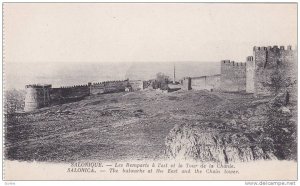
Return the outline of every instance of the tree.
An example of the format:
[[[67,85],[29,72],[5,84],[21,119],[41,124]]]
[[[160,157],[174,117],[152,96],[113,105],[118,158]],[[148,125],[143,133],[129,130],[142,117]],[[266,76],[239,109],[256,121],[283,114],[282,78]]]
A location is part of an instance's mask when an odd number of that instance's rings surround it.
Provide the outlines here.
[[[168,83],[169,81],[169,76],[166,75],[160,72],[156,74],[156,80],[159,82],[164,83]]]
[[[156,74],[156,79],[154,83],[153,84],[153,88],[155,89],[159,88],[163,90],[168,90],[169,77],[166,75],[160,72]]]

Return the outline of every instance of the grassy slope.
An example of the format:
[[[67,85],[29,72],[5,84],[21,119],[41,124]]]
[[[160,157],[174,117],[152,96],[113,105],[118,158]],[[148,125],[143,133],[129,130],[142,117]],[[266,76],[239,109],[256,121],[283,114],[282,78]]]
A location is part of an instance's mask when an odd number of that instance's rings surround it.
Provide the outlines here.
[[[213,93],[202,91],[191,91],[187,92],[181,91],[166,94],[148,90],[140,92],[120,93],[93,96],[81,101],[42,109],[32,113],[20,115],[8,120],[6,132],[6,157],[9,159],[28,160],[47,161],[69,161],[93,159],[101,160],[150,159],[162,158],[165,150],[165,138],[175,124],[188,123],[196,123],[205,120],[218,120],[231,119],[228,117],[237,117],[233,114],[228,115],[228,111],[237,115],[242,114],[250,107],[249,103],[255,99],[248,95],[231,94],[221,93]]]

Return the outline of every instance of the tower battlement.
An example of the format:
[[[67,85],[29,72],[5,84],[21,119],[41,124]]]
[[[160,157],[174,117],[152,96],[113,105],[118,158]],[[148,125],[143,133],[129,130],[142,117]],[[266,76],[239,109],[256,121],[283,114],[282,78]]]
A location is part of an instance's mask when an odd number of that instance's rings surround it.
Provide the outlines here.
[[[67,86],[63,86],[59,88],[63,89],[76,88],[87,87],[90,85],[86,84],[84,85],[79,85]]]
[[[253,61],[253,56],[248,56],[246,59],[247,62],[249,62]]]
[[[273,47],[271,46],[266,46],[268,47],[262,46],[255,46],[253,47],[253,51],[288,51],[292,50],[292,46],[290,45],[289,44],[285,50],[285,46],[282,46],[278,47],[278,45],[274,45]]]
[[[230,64],[231,61],[229,60],[221,60],[221,63],[226,64]]]
[[[50,88],[53,86],[50,84],[29,84],[31,85],[26,85],[25,88]]]
[[[242,67],[240,66],[246,66],[246,63],[244,62],[238,62],[227,60],[221,60],[221,65],[223,66],[227,66],[240,67],[238,66]]]
[[[113,83],[119,83],[126,82],[130,81],[127,79],[125,80],[121,80],[109,81],[105,81],[93,83],[93,85],[101,85]]]

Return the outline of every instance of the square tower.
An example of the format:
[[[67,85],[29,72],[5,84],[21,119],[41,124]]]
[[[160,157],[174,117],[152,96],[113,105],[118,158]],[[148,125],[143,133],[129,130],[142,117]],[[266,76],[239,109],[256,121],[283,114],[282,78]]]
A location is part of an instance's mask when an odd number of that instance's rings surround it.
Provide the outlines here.
[[[270,47],[272,46],[266,47],[253,47],[254,67],[254,96],[265,96],[275,94],[286,89],[292,81],[296,80],[297,76],[292,73],[296,66],[295,65],[296,63],[295,52],[289,45],[286,50],[283,45],[279,47],[275,45],[276,46]],[[249,71],[250,78],[251,76]],[[251,88],[248,89],[251,91]]]

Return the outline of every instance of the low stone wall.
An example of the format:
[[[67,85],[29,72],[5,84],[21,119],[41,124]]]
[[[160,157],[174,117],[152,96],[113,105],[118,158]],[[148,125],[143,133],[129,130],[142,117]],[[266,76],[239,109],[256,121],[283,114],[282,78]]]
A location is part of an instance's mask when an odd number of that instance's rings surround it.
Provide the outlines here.
[[[191,86],[193,90],[214,90],[219,89],[220,85],[220,75],[218,74],[219,75],[206,76],[196,77],[192,77],[191,80]]]
[[[133,91],[139,91],[144,89],[144,84],[142,83],[145,83],[141,80],[130,80],[129,83],[132,88]]]
[[[191,81],[192,81],[191,77],[185,77],[185,79],[184,77],[182,81],[181,79],[182,89],[185,90],[191,90],[192,88]]]

